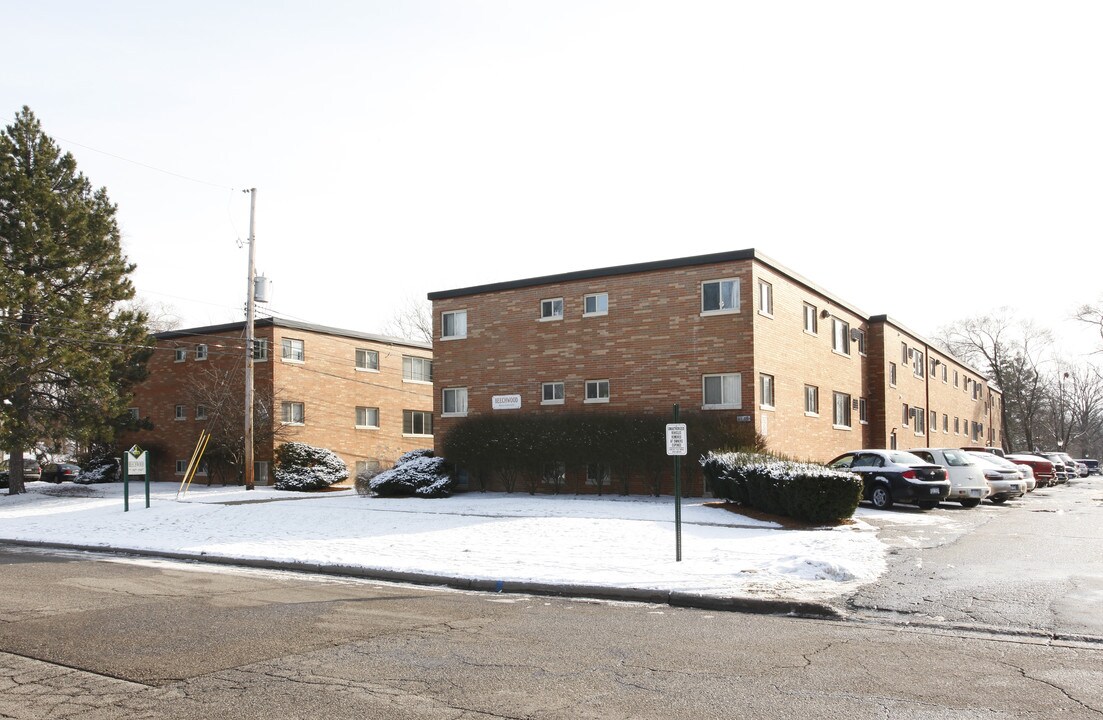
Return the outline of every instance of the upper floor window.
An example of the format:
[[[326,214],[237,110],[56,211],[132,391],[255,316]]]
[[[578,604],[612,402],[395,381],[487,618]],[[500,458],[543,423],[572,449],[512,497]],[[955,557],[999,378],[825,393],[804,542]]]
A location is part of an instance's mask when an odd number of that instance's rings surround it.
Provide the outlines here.
[[[174,362],[183,362],[186,360],[187,352],[187,348],[177,347],[174,352]]]
[[[764,373],[760,375],[760,389],[761,407],[772,409],[774,406],[774,376]]]
[[[869,423],[868,417],[867,400],[863,397],[859,397],[859,419],[860,423],[865,424]]]
[[[760,280],[758,284],[759,294],[759,311],[766,315],[773,316],[773,301],[772,284],[768,282]]]
[[[285,424],[300,425],[304,423],[304,403],[300,402],[290,402],[286,401],[281,403],[281,422]]]
[[[432,361],[426,358],[410,356],[403,356],[403,379],[406,381],[432,383]]]
[[[726,313],[739,311],[739,279],[723,279],[703,282],[701,286],[702,298],[702,313]]]
[[[541,309],[540,320],[559,320],[563,318],[563,298],[555,298],[553,299],[546,299],[541,301]]]
[[[195,420],[206,420],[208,417],[208,413],[206,405],[197,405],[195,413]]]
[[[741,408],[741,394],[740,389],[741,377],[739,373],[706,374],[702,377],[704,408],[720,409],[722,408],[737,409]]]
[[[902,354],[901,359],[904,366],[908,365],[911,361],[911,357],[907,343],[902,342],[901,344]]]
[[[607,403],[610,399],[610,384],[608,380],[590,380],[585,382],[585,403]]]
[[[819,411],[819,395],[817,386],[805,385],[805,413],[809,415],[818,415]]]
[[[608,312],[608,293],[596,293],[590,294],[584,296],[584,316],[591,316],[606,315]]]
[[[304,346],[304,341],[299,339],[283,338],[281,341],[282,359],[295,362],[303,362],[305,359]]]
[[[924,377],[924,353],[916,349],[912,349],[912,358],[913,374],[917,377]]]
[[[174,416],[174,420],[186,420],[186,405],[175,405]]]
[[[355,349],[355,367],[358,370],[373,371],[379,371],[379,355],[378,351],[366,349]]]
[[[358,428],[379,428],[379,408],[375,407],[369,407],[357,406],[356,411],[355,426]]]
[[[542,384],[542,404],[563,404],[565,400],[565,387],[563,382],[550,382]]]
[[[896,363],[890,362],[889,367],[889,386],[897,386],[897,367]]]
[[[432,423],[432,412],[412,410],[403,410],[403,434],[408,435],[430,436],[433,434]]]
[[[948,380],[948,369],[946,363],[942,363],[942,382],[947,384]]]
[[[862,330],[856,329],[852,331],[852,335],[857,345],[858,354],[867,355],[866,338],[866,333]]]
[[[199,344],[195,346],[195,360],[206,360],[208,356],[208,346],[205,344]]]
[[[832,317],[833,331],[833,350],[838,353],[850,355],[850,331],[848,323],[838,318]]]
[[[811,334],[818,334],[818,323],[817,308],[813,305],[805,303],[803,307],[804,319],[804,331]]]
[[[254,339],[253,344],[253,361],[268,361],[268,339]]]
[[[441,339],[456,339],[465,338],[467,333],[467,310],[458,310],[460,311],[443,312],[441,318]]]
[[[442,416],[463,416],[467,414],[468,408],[467,388],[445,388],[442,393]]]

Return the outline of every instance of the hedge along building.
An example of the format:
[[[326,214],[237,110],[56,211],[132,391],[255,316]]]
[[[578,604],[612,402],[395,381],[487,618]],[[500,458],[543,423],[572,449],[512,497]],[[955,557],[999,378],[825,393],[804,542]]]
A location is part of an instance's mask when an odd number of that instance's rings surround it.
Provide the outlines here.
[[[408,450],[432,446],[432,348],[423,343],[268,317],[255,322],[256,345],[254,383],[258,400],[268,398],[271,407],[256,414],[255,478],[258,485],[272,482],[270,467],[275,445],[293,440],[334,450],[347,465],[351,474],[373,465],[387,466]],[[225,430],[232,433],[244,419],[245,323],[243,322],[158,333],[147,379],[135,388],[131,412],[138,419],[148,419],[153,429],[127,433],[119,439],[125,448],[134,443],[153,451],[153,477],[158,480],[181,479],[202,430],[218,427],[217,416],[223,412],[236,418]],[[218,474],[219,467],[208,464],[211,474]]]
[[[885,316],[871,316],[752,249],[589,270],[430,293],[433,306],[435,447],[441,454],[447,433],[467,416],[520,413],[645,413],[670,417],[673,404],[702,413],[723,413],[759,432],[771,451],[822,462],[845,450],[861,447],[916,447],[937,443],[927,423],[919,435],[913,414],[905,427],[902,405],[938,412],[959,420],[959,433],[945,432],[945,445],[964,445],[973,436],[962,430],[964,419],[995,432],[995,425],[973,396],[925,372],[915,379],[889,375],[902,341],[983,390],[985,399],[997,396],[979,374]]]

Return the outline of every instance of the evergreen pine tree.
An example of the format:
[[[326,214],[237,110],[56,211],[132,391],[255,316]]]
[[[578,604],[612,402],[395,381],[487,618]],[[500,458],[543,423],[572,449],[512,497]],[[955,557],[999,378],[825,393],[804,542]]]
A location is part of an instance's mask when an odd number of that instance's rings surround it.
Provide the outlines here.
[[[123,303],[135,295],[129,276],[135,267],[122,254],[115,208],[103,188],[97,189],[78,171],[73,156],[60,150],[26,106],[0,135],[0,297],[0,445],[11,453],[9,494],[24,492],[22,461],[24,452],[39,443],[63,438],[85,444],[103,440],[126,413],[127,388],[144,375],[146,334],[144,313],[126,309]]]

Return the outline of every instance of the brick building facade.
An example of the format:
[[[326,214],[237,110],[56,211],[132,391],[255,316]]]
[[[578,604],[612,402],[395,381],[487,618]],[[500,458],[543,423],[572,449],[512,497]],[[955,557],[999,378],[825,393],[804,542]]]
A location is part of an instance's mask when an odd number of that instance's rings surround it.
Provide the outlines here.
[[[820,461],[857,447],[911,447],[998,442],[998,394],[979,374],[888,317],[867,314],[750,248],[740,251],[613,267],[430,293],[433,304],[436,449],[458,418],[493,412],[641,412],[669,415],[673,403],[700,411],[731,413],[763,435],[772,451]],[[521,396],[520,410],[492,410],[494,396]]]
[[[432,351],[428,345],[352,331],[270,318],[256,321],[257,356],[254,373],[256,396],[272,398],[269,417],[255,417],[259,440],[263,423],[275,423],[280,429],[275,441],[255,448],[256,484],[270,484],[274,445],[293,440],[331,449],[347,463],[351,475],[367,464],[378,463],[386,467],[405,451],[432,446]],[[202,429],[209,426],[223,404],[243,418],[244,392],[245,336],[244,322],[160,333],[156,337],[156,349],[148,364],[149,377],[135,388],[131,412],[152,422],[153,429],[129,433],[120,439],[125,446],[135,443],[153,451],[152,477],[159,480],[181,479]],[[210,393],[211,386],[226,388]],[[232,483],[237,478],[220,478]]]

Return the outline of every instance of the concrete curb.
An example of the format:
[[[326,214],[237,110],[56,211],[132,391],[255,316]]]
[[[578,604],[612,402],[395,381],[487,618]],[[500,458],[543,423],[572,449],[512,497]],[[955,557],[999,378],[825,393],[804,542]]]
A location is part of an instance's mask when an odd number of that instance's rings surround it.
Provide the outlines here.
[[[179,552],[34,541],[6,540],[6,544],[13,546],[170,559],[231,566],[310,573],[430,586],[440,586],[470,591],[566,597],[662,604],[676,607],[755,614],[781,615],[825,619],[839,619],[844,615],[830,604],[786,599],[714,596],[668,590],[571,584],[556,584],[506,580],[492,580],[306,562],[240,558],[202,553]]]

